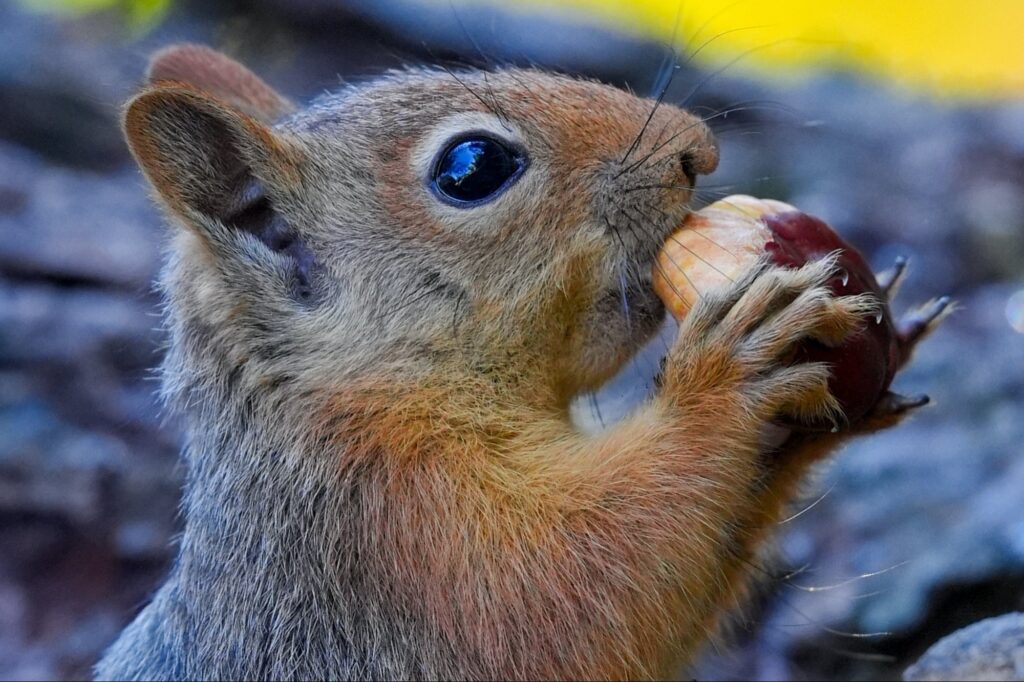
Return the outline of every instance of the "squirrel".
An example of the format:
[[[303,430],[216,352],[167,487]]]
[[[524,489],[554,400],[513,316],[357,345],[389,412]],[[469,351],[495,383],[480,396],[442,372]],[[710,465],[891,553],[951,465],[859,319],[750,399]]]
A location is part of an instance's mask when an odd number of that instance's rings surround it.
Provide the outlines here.
[[[831,413],[827,365],[786,363],[790,348],[807,337],[841,339],[858,328],[871,307],[858,297],[834,297],[824,285],[836,269],[828,258],[793,270],[761,264],[724,294],[705,298],[681,324],[653,395],[613,427],[585,434],[568,418],[571,399],[604,384],[658,331],[666,313],[651,287],[651,267],[661,246],[688,212],[697,177],[714,171],[719,153],[711,130],[693,113],[593,81],[531,69],[395,71],[296,107],[244,66],[207,47],[178,44],[154,55],[145,86],[124,108],[123,128],[131,150],[172,225],[162,280],[170,342],[162,368],[163,396],[186,417],[184,529],[168,579],[95,667],[99,679],[464,679],[661,679],[679,670],[742,595],[752,559],[809,466],[851,435],[896,424],[916,403],[885,403],[855,429],[792,437],[782,448],[765,446],[765,431],[781,417]],[[935,321],[918,319],[910,344]]]

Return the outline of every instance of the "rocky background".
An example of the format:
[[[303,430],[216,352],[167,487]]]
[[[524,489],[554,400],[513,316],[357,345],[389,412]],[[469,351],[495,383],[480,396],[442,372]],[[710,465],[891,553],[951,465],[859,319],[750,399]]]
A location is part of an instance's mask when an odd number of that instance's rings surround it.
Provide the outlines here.
[[[528,59],[649,92],[664,54],[661,48],[562,23],[469,12],[410,13],[398,2],[306,0],[178,1],[160,22],[146,27],[128,25],[116,11],[74,17],[32,13],[9,1],[0,3],[0,679],[84,678],[101,651],[139,608],[167,568],[177,528],[180,426],[156,403],[154,375],[164,337],[151,284],[159,264],[163,225],[119,137],[117,108],[140,80],[147,53],[171,41],[198,40],[228,50],[300,101],[346,80],[365,78],[403,63]],[[700,679],[893,679],[933,641],[981,618],[1024,609],[1024,101],[976,104],[943,102],[835,73],[786,83],[753,82],[728,69],[714,77],[687,64],[676,76],[666,99],[688,103],[713,119],[722,141],[722,169],[705,182],[704,200],[739,191],[784,199],[827,219],[883,268],[899,254],[910,256],[912,268],[901,303],[950,292],[961,309],[923,348],[897,388],[932,394],[936,404],[908,425],[851,446],[822,472],[780,532],[777,562],[762,577],[758,600],[686,675]]]

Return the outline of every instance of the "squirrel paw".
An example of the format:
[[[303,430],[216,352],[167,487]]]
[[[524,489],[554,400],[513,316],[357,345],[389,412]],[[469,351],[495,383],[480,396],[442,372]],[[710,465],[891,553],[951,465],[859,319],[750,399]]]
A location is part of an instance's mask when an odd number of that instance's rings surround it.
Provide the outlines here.
[[[779,418],[806,420],[828,419],[837,424],[841,416],[839,405],[827,386],[831,371],[825,363],[787,364],[795,347],[801,341],[810,338],[826,344],[838,344],[859,328],[865,318],[878,312],[880,302],[871,294],[837,297],[828,289],[827,282],[838,272],[835,259],[826,258],[796,269],[759,265],[723,296],[705,298],[682,322],[674,356],[670,361],[677,366],[676,385],[683,389],[714,381],[735,384],[735,389],[742,397],[743,408],[763,422]]]

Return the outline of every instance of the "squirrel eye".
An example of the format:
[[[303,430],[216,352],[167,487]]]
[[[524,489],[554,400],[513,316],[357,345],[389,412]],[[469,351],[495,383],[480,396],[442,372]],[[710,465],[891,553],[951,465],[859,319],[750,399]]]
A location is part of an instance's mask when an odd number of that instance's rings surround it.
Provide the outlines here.
[[[434,167],[432,182],[438,196],[452,205],[465,207],[479,204],[494,198],[515,181],[526,167],[526,159],[524,155],[494,138],[483,136],[473,136],[455,141],[448,145],[439,157]]]

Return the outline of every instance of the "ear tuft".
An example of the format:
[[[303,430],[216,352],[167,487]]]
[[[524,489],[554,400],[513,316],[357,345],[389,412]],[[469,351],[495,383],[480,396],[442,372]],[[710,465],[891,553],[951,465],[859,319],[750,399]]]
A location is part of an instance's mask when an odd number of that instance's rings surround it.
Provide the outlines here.
[[[216,97],[258,120],[270,123],[294,111],[292,104],[246,67],[223,54],[205,46],[193,44],[182,44],[168,47],[156,53],[150,62],[147,77],[150,84],[172,81],[189,84]]]

